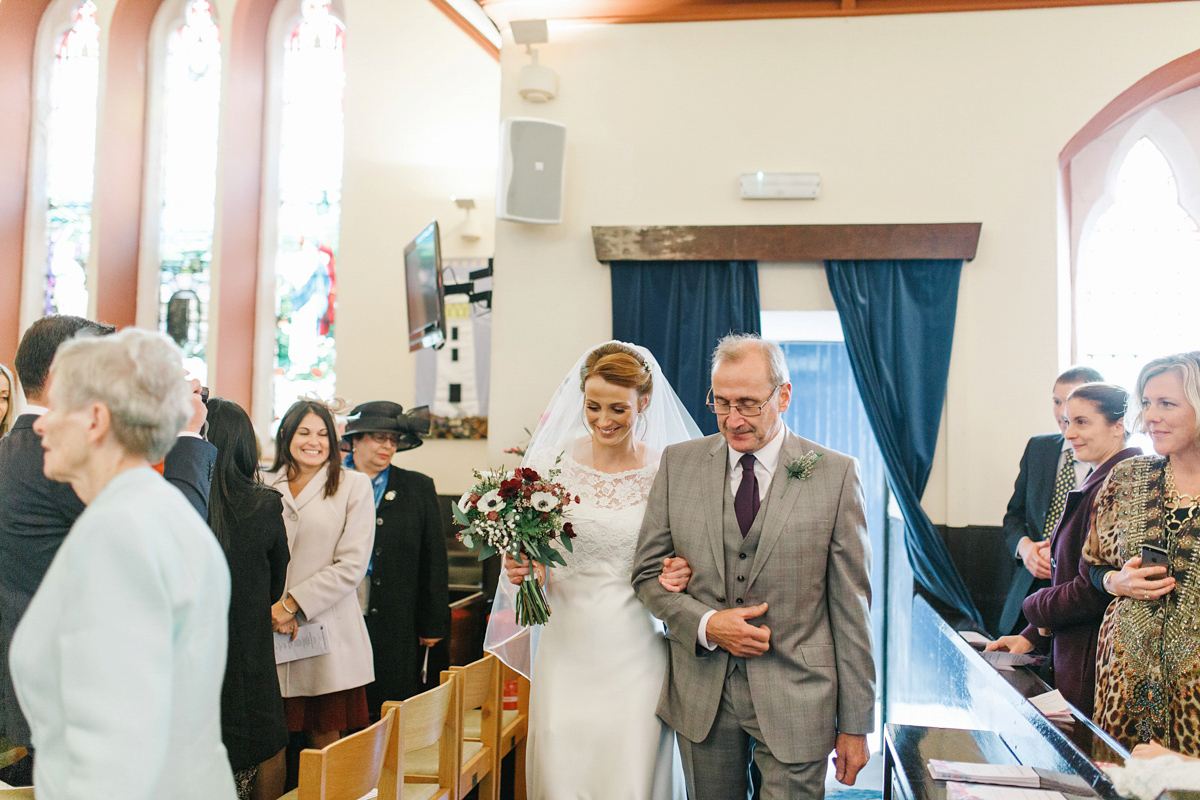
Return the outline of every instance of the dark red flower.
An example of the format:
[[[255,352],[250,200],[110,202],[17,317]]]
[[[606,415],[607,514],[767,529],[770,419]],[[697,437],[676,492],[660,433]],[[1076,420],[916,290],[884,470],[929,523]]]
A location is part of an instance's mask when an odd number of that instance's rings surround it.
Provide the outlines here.
[[[574,539],[576,535],[573,530],[573,525],[569,522],[564,522],[562,532],[566,537]]]
[[[521,489],[521,485],[520,481],[514,478],[502,482],[498,490],[499,497],[506,499],[514,497]]]
[[[530,483],[540,482],[541,478],[535,470],[531,468],[518,468],[515,472],[516,477],[521,480]]]
[[[498,513],[499,512],[491,511],[487,512],[486,516],[489,521],[497,521],[499,516]]]

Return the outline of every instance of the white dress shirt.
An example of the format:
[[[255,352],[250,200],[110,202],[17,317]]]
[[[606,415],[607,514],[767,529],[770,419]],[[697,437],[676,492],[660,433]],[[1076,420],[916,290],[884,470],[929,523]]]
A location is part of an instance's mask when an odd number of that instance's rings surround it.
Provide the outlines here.
[[[758,450],[751,453],[755,456],[754,472],[758,482],[759,503],[766,499],[780,456],[786,426],[781,424],[775,436]],[[739,460],[746,454],[728,446],[730,489],[735,498],[741,482],[743,470]],[[717,646],[709,642],[706,635],[707,621],[717,610],[710,610],[703,615],[700,621],[698,631],[698,640],[702,646],[709,650],[714,650]]]

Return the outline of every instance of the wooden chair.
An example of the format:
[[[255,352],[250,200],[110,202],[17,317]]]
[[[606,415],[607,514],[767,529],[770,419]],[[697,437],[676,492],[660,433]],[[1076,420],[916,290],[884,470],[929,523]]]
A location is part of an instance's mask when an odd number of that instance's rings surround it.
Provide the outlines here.
[[[461,762],[461,727],[462,713],[460,684],[453,677],[437,687],[400,702],[387,701],[383,705],[383,713],[393,708],[402,708],[404,715],[404,733],[399,755],[398,774],[403,774],[402,793],[403,800],[458,800],[458,766]]]
[[[24,747],[10,744],[7,740],[0,738],[0,769],[6,768],[26,757],[28,750]]]
[[[462,768],[460,776],[460,800],[475,786],[479,786],[478,800],[499,800],[499,767],[500,723],[502,708],[502,686],[500,678],[501,661],[490,653],[474,663],[442,673],[444,681],[450,673],[456,673],[462,684],[464,714]]]
[[[321,750],[305,749],[300,754],[298,788],[280,800],[357,800],[377,789],[380,800],[400,800],[399,783],[396,779],[403,757],[399,750],[403,735],[402,710],[386,708],[379,722],[329,745]],[[385,775],[385,762],[390,762],[392,769],[389,777]]]
[[[525,677],[501,662],[501,688],[515,681],[517,685],[517,707],[513,709],[504,709],[501,713],[499,759],[505,758],[510,752],[514,753],[513,787],[515,800],[526,800],[527,794],[526,763],[526,750],[529,721],[530,681]],[[522,635],[527,637],[530,631],[526,630]]]

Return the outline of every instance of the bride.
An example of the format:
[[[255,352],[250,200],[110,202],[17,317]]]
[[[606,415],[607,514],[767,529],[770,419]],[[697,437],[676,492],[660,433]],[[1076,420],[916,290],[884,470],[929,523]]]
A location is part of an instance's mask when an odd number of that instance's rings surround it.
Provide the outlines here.
[[[536,578],[545,584],[552,615],[548,623],[525,637],[512,620],[513,587],[531,574],[528,564],[506,559],[509,582],[501,581],[484,647],[532,679],[527,771],[529,796],[535,800],[594,799],[664,800],[685,794],[673,733],[654,715],[667,667],[667,646],[661,626],[635,598],[631,585],[632,562],[646,502],[664,446],[701,435],[647,349],[614,341],[593,348],[578,361],[561,384],[530,441],[523,464],[545,474],[561,456],[559,481],[581,500],[569,512],[576,536],[565,563],[546,574],[541,565],[533,565]],[[664,563],[663,586],[681,592],[691,573],[683,559],[670,558]]]

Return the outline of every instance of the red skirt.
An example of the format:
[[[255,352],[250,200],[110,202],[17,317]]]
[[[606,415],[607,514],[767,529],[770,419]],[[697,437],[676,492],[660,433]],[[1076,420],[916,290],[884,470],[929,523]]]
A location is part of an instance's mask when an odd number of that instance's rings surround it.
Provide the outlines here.
[[[320,732],[346,731],[364,728],[370,724],[365,687],[357,687],[317,696],[285,697],[284,702],[286,719],[289,732],[313,731]]]

